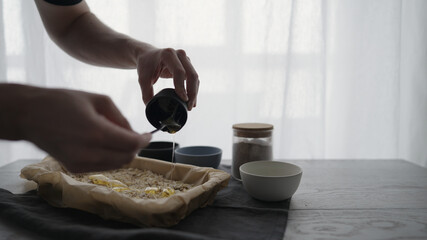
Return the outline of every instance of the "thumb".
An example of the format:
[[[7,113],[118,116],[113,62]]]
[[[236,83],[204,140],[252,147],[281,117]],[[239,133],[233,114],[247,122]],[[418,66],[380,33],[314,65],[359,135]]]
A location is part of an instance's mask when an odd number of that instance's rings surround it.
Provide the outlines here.
[[[147,104],[151,99],[154,95],[154,90],[152,84],[152,79],[150,73],[146,73],[149,71],[147,69],[146,71],[140,74],[138,79],[140,86],[143,100],[144,104]]]
[[[152,138],[152,134],[150,133],[144,133],[140,135],[140,149],[144,148],[148,146]]]

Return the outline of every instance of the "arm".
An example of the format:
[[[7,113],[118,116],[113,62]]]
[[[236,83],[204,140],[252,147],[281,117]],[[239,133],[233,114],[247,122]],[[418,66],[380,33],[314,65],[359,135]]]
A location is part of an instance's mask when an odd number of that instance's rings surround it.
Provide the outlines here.
[[[42,0],[36,0],[36,4],[45,27],[50,37],[59,47],[72,56],[82,61],[93,65],[120,68],[136,68],[136,58],[135,49],[137,44],[141,51],[145,52],[154,48],[147,44],[137,42],[122,34],[116,32],[105,25],[94,15],[90,11],[89,7],[84,1],[73,6],[59,6],[48,3]]]
[[[144,101],[146,103],[153,97],[153,85],[159,77],[173,78],[176,92],[184,101],[188,101],[189,110],[196,105],[199,82],[198,76],[195,70],[186,54],[183,50],[165,49],[159,49],[149,44],[138,41],[120,33],[116,32],[101,22],[90,10],[84,1],[73,6],[58,6],[50,4],[42,0],[36,0],[36,4],[47,32],[54,42],[70,55],[80,60],[93,65],[120,68],[137,68],[139,77],[139,81]]]
[[[140,135],[132,131],[130,125],[111,100],[106,96],[78,91],[59,89],[48,89],[15,84],[0,84],[0,139],[17,140],[28,140],[47,152],[61,162],[69,171],[78,172],[115,169],[131,161],[139,150],[147,145],[151,138],[151,133]]]

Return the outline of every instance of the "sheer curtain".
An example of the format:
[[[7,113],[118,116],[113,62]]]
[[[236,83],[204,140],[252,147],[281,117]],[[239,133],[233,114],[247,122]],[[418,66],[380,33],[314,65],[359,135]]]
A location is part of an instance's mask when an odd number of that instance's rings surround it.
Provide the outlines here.
[[[152,0],[138,1],[86,0],[93,11],[103,21],[116,30],[161,47],[185,48],[199,74],[201,82],[198,105],[190,114],[186,126],[173,137],[164,133],[156,134],[153,140],[176,140],[181,146],[196,145],[212,145],[223,148],[223,159],[231,159],[232,124],[242,122],[266,122],[274,125],[274,159],[404,159],[427,167],[427,20],[427,2],[408,0],[361,1],[261,0]],[[25,0],[1,0],[0,5],[0,81],[23,83],[48,87],[65,87],[110,95],[137,132],[153,130],[146,118],[135,70],[120,70],[95,67],[78,62],[64,53],[47,38],[34,2]],[[45,154],[29,143],[0,141],[0,164],[24,158],[42,158]],[[160,80],[155,90],[172,86],[171,80]]]

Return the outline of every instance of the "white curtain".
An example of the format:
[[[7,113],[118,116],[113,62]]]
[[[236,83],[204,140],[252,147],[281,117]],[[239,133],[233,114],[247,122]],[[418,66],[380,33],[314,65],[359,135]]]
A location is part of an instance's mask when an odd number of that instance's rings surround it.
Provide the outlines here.
[[[419,0],[354,0],[350,1],[274,0],[151,0],[141,1],[87,0],[93,12],[104,22],[116,30],[161,47],[185,48],[199,74],[201,82],[198,105],[190,114],[186,126],[174,136],[158,132],[153,140],[176,140],[181,146],[198,145],[212,145],[223,148],[223,159],[231,159],[232,124],[243,122],[266,122],[274,125],[274,159],[404,159],[427,167],[427,1]],[[78,62],[64,53],[47,37],[34,3],[27,0],[0,0],[0,82],[16,82],[48,87],[63,87],[106,94],[112,97],[135,130],[142,132],[153,130],[146,118],[135,70],[120,70],[95,67]],[[24,158],[42,158],[45,154],[29,143],[0,141],[0,164]],[[172,80],[161,80],[156,86],[156,90],[172,86]]]

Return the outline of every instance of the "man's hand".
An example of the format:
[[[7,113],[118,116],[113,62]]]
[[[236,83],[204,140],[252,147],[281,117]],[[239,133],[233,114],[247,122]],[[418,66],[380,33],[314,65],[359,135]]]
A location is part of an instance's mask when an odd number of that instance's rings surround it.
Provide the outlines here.
[[[49,89],[21,86],[13,86],[19,90],[14,96],[20,98],[14,103],[19,105],[19,113],[12,114],[16,117],[14,124],[20,125],[14,135],[10,135],[8,139],[20,139],[29,140],[61,162],[70,172],[102,171],[117,168],[131,161],[139,150],[147,145],[152,137],[149,133],[140,135],[134,132],[125,118],[119,111],[110,98],[106,96],[78,91],[59,89]],[[8,99],[13,102],[12,98]]]
[[[199,83],[198,75],[186,54],[184,50],[175,50],[170,48],[162,49],[153,48],[150,50],[145,49],[142,53],[137,56],[137,67],[139,78],[139,82],[141,89],[144,103],[146,104],[154,95],[153,86],[155,84],[159,77],[166,78],[173,78],[176,94],[184,101],[188,102],[188,110],[190,110],[196,106]]]

